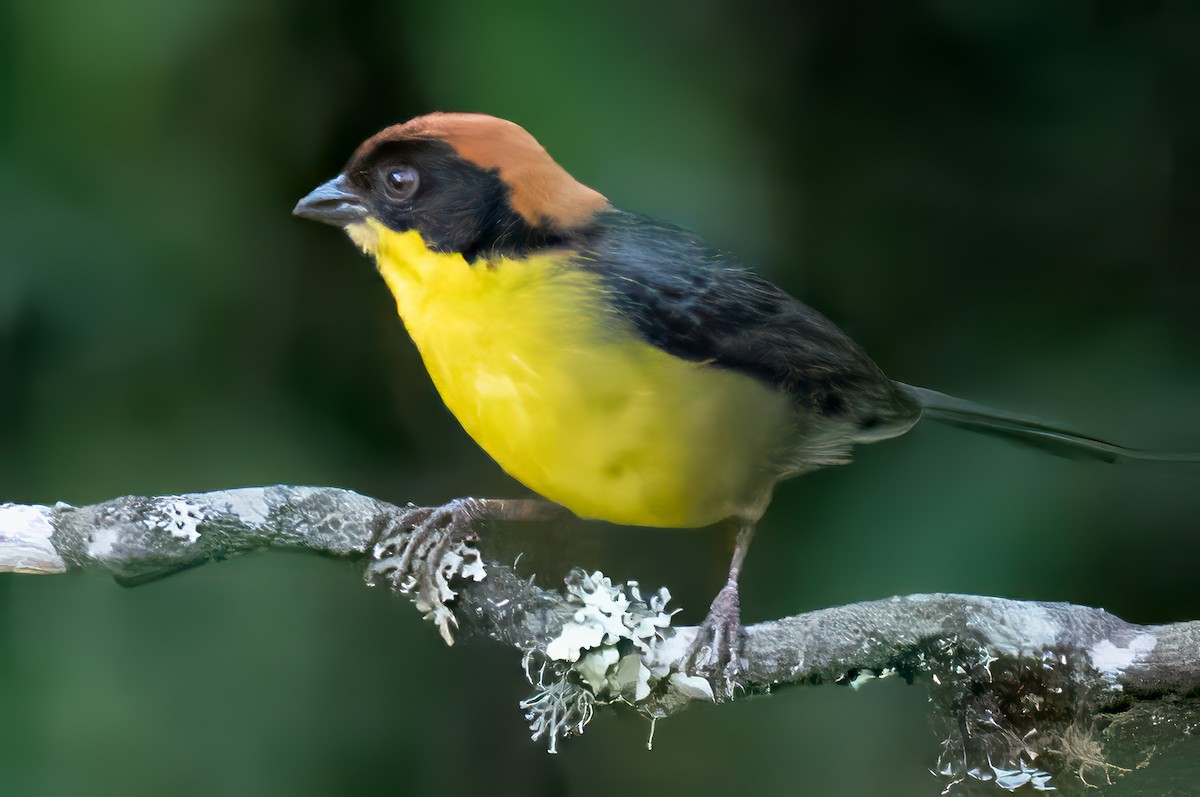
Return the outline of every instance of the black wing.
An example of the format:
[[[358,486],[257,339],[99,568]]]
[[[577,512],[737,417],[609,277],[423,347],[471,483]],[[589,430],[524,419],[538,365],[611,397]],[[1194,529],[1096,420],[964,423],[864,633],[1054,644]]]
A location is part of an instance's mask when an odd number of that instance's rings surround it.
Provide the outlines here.
[[[749,374],[789,394],[799,409],[831,419],[849,421],[864,429],[909,420],[919,415],[919,405],[890,381],[863,350],[829,320],[759,276],[731,262],[688,231],[638,215],[615,210],[602,215],[591,236],[581,245],[580,266],[600,276],[610,289],[610,300],[618,312],[630,320],[649,343],[675,356]]]

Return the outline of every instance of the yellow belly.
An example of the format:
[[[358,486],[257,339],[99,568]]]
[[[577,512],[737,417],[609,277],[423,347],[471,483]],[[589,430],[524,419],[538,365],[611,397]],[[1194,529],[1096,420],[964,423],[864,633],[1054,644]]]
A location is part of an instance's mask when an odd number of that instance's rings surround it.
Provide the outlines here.
[[[623,524],[680,527],[705,525],[736,514],[756,514],[764,505],[775,477],[770,460],[791,415],[786,398],[751,377],[678,359],[640,340],[628,322],[613,315],[594,276],[545,256],[470,265],[461,256],[429,252],[416,232],[397,234],[372,222],[350,233],[375,256],[380,270],[396,299],[398,309],[443,400],[474,440],[511,475],[539,494],[581,515]]]

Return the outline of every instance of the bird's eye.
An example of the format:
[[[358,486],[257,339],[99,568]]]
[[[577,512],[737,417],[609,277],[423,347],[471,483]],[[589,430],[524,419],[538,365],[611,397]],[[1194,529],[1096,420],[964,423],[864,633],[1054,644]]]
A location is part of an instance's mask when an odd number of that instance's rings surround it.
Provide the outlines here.
[[[403,166],[386,170],[383,182],[384,187],[389,199],[396,201],[401,201],[411,199],[419,186],[419,177],[417,172],[413,167]]]

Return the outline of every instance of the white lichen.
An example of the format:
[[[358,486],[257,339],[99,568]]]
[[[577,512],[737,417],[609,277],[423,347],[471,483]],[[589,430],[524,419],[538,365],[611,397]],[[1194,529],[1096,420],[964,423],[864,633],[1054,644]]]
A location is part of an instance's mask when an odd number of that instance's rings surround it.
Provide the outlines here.
[[[161,499],[161,510],[165,519],[146,518],[143,522],[151,528],[164,527],[169,531],[173,538],[185,540],[187,544],[195,543],[200,537],[199,526],[206,521],[206,508],[192,503],[180,496],[166,496]]]
[[[574,662],[579,660],[583,650],[598,647],[605,640],[605,631],[601,625],[575,621],[564,624],[559,636],[550,642],[546,648],[546,654],[550,659]],[[576,613],[577,619],[581,613]]]
[[[700,700],[708,702],[715,702],[715,698],[710,681],[698,675],[690,675],[680,672],[674,672],[669,675],[668,688],[672,691],[690,700]]]
[[[666,609],[671,594],[664,588],[644,598],[636,581],[617,585],[601,573],[576,570],[566,579],[566,600],[576,608],[573,616],[541,652],[549,664],[530,674],[530,680],[543,688],[541,693],[522,704],[537,739],[552,734],[554,729],[572,734],[581,733],[586,722],[563,722],[562,700],[549,700],[547,695],[575,695],[563,685],[553,691],[544,685],[548,670],[560,685],[569,684],[584,691],[597,703],[623,702],[638,707],[652,717],[657,713],[641,704],[653,695],[666,696],[675,704],[696,700],[713,701],[712,687],[705,678],[681,673],[678,668],[695,636],[695,628],[667,634],[674,612]],[[552,710],[559,714],[544,716],[543,712]],[[548,743],[554,751],[554,739]]]
[[[0,507],[0,572],[10,572],[44,574],[66,572],[66,564],[53,545],[53,511],[50,507],[38,505],[20,505],[4,503]]]
[[[119,530],[115,527],[99,527],[88,535],[87,556],[96,559],[103,559],[113,554],[116,545],[120,539]],[[150,528],[157,528],[157,524],[148,521]]]
[[[1049,783],[1052,775],[1048,772],[1019,760],[1014,767],[1002,767],[993,764],[989,761],[987,766],[972,769],[966,774],[974,779],[986,782],[994,782],[996,786],[1008,791],[1014,791],[1028,785],[1035,791],[1052,791],[1057,789]]]
[[[269,518],[272,508],[266,496],[266,488],[257,487],[230,490],[226,492],[225,510],[242,522],[250,526],[259,527],[264,525]]]
[[[519,704],[524,711],[531,731],[531,740],[545,739],[550,754],[556,753],[558,740],[580,734],[593,716],[595,697],[590,691],[561,677],[546,685],[535,695]]]
[[[867,669],[857,671],[855,675],[847,684],[856,691],[868,683],[874,680],[880,680],[896,675],[896,670],[892,668],[885,668],[878,671]]]
[[[574,668],[581,676],[584,682],[592,688],[593,692],[598,693],[604,692],[610,688],[609,673],[613,671],[614,679],[619,681],[620,675],[619,668],[615,667],[622,659],[615,646],[611,645],[603,645],[589,650],[579,658]],[[625,660],[633,660],[633,656],[626,656]]]
[[[576,569],[566,581],[566,600],[578,607],[572,621],[565,624],[559,636],[547,645],[546,652],[550,659],[572,662],[577,661],[584,650],[604,645],[615,645],[622,640],[627,640],[642,653],[648,653],[660,636],[660,631],[670,626],[673,613],[664,610],[671,597],[667,589],[661,588],[648,599],[643,599],[637,582],[631,581],[623,585],[616,585],[599,571],[589,574]]]
[[[1099,642],[1088,651],[1092,666],[1109,682],[1115,682],[1125,669],[1141,660],[1156,647],[1157,639],[1153,634],[1145,633],[1135,636],[1126,647],[1119,647],[1107,639]]]
[[[1062,626],[1052,613],[1044,607],[1031,604],[1014,603],[1006,606],[1002,622],[998,622],[992,614],[987,612],[977,613],[981,620],[973,616],[967,621],[968,628],[977,628],[998,653],[1019,656],[1051,647],[1056,643],[1062,632]]]
[[[942,795],[949,795],[968,778],[983,782],[993,782],[997,787],[1012,792],[1027,786],[1034,791],[1057,791],[1056,787],[1050,784],[1052,774],[1020,759],[1012,768],[995,765],[989,760],[986,766],[976,767],[950,782],[943,791]],[[953,766],[948,765],[934,773],[946,776],[952,776],[954,771]]]

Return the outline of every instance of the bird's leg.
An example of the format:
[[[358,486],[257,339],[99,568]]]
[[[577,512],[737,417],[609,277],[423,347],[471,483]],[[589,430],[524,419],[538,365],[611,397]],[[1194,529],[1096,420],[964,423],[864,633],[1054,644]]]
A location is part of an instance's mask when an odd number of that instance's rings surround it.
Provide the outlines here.
[[[742,522],[738,531],[735,549],[730,564],[727,581],[711,604],[707,617],[699,629],[687,659],[689,672],[703,676],[711,682],[716,699],[731,699],[739,675],[745,669],[742,654],[744,631],[740,619],[740,602],[738,578],[755,529],[755,523]]]
[[[457,596],[450,583],[453,578],[480,580],[484,577],[484,569],[476,543],[478,539],[477,526],[489,520],[546,521],[569,516],[569,512],[556,504],[540,499],[486,499],[464,498],[436,507],[418,507],[411,505],[387,519],[372,550],[373,561],[365,574],[369,583],[385,580],[397,591],[410,594],[415,605],[430,619],[434,621],[447,644],[452,644],[451,626],[457,626],[457,621],[446,603]]]

